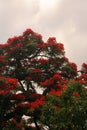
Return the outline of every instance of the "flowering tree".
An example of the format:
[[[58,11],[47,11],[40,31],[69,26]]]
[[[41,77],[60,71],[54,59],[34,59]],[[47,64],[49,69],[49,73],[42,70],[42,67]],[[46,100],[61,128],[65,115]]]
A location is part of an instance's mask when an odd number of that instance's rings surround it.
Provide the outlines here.
[[[82,70],[80,71],[80,75],[78,75],[77,67],[75,63],[70,62],[65,56],[64,47],[62,43],[58,43],[54,37],[48,39],[46,43],[42,40],[42,36],[34,32],[30,29],[27,29],[22,35],[14,38],[9,38],[5,44],[0,44],[0,100],[0,129],[5,130],[13,129],[16,130],[31,130],[42,130],[46,129],[55,130],[75,130],[75,125],[77,129],[86,129],[86,119],[87,107],[86,95],[87,97],[86,89],[84,89],[83,85],[86,86],[87,82],[87,64],[84,63],[82,66]],[[79,117],[83,115],[83,121],[81,125],[80,123],[81,119],[77,119],[80,112],[81,113]],[[70,120],[66,120],[68,115]],[[28,119],[24,117],[26,115]],[[34,126],[31,126],[33,122]],[[74,110],[75,106],[77,108]]]

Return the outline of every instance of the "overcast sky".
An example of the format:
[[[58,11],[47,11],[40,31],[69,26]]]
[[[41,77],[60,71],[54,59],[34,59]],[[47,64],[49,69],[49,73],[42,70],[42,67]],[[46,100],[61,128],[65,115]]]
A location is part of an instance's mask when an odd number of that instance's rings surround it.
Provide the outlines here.
[[[43,37],[45,41],[50,37],[56,37],[57,41],[63,43],[65,47],[66,55],[70,60],[70,61],[75,62],[79,66],[84,62],[86,62],[87,64],[87,0],[0,0],[0,43],[5,43],[9,37],[12,37],[16,35],[20,35],[23,32],[28,28],[30,28],[36,32],[42,34]]]

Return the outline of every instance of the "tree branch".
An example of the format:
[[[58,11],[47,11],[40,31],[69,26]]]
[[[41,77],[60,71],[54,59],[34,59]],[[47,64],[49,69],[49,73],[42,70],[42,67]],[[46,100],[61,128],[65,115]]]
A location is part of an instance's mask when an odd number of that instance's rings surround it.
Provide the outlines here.
[[[19,82],[24,93],[25,93],[25,90],[23,85],[19,79]]]

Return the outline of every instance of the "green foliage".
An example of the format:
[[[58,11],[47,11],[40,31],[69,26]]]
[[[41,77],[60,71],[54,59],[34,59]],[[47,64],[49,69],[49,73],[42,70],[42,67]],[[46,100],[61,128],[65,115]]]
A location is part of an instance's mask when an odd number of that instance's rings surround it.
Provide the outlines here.
[[[7,125],[1,130],[19,130],[14,123],[8,122]]]
[[[44,125],[49,126],[49,129],[52,130],[64,130],[62,129],[67,130],[85,130],[87,129],[87,125],[86,121],[87,119],[87,92],[85,91],[80,83],[76,83],[75,81],[71,81],[68,85],[68,87],[63,93],[60,97],[55,96],[51,96],[49,95],[47,99],[48,99],[45,105],[43,106],[42,111],[43,111],[41,117],[41,121]]]

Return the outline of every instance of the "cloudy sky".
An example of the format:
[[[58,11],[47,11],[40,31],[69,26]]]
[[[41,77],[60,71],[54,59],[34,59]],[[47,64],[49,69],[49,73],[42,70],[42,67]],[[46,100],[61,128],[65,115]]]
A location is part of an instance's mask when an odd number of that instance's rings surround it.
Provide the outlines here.
[[[87,64],[87,0],[0,0],[0,43],[5,43],[9,37],[12,37],[16,35],[20,35],[23,32],[28,28],[30,28],[36,32],[42,34],[44,40],[46,41],[48,38],[49,37],[56,37],[57,41],[63,43],[65,47],[66,55],[70,60],[70,61],[75,62],[79,66],[84,62],[86,62]]]

